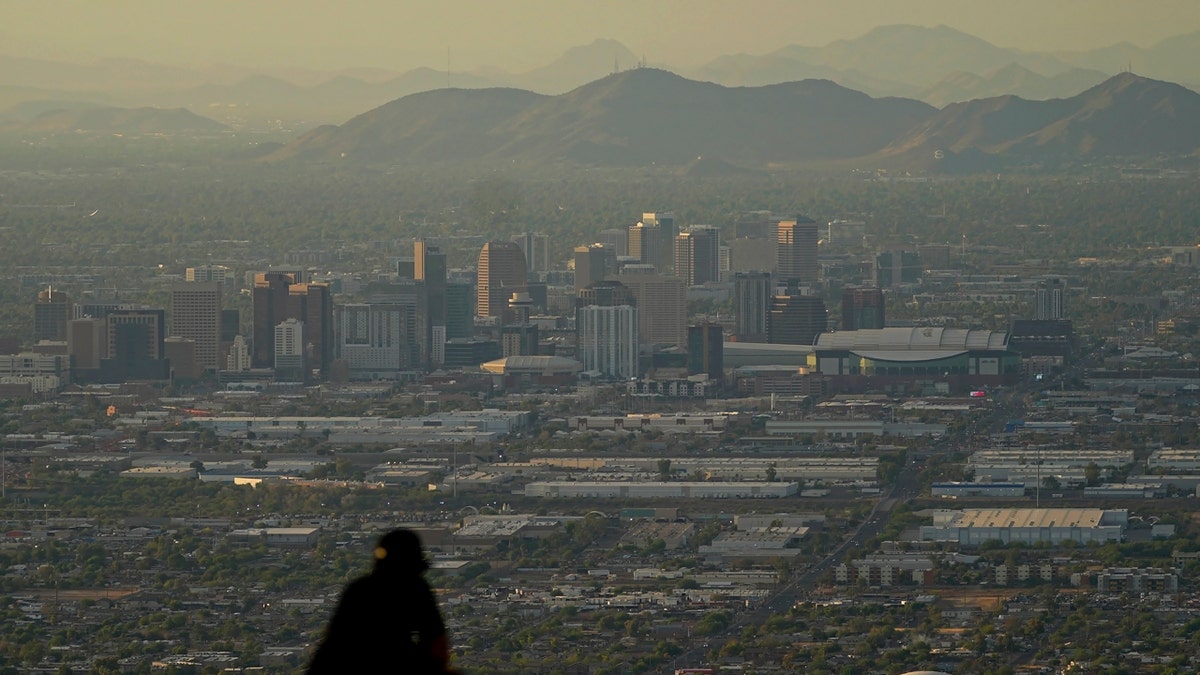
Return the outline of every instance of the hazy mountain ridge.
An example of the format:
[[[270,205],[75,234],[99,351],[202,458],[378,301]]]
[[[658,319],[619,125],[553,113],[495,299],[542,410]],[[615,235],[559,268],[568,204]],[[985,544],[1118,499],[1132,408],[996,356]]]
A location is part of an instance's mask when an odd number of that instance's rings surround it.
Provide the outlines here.
[[[1016,63],[1011,63],[1001,68],[983,75],[962,71],[947,76],[932,86],[922,91],[915,97],[940,108],[955,102],[1010,95],[1032,100],[1044,100],[1072,95],[1085,90],[1106,80],[1109,76],[1099,71],[1077,68],[1049,77],[1038,74]]]
[[[394,73],[376,67],[323,73],[297,68],[259,69],[225,65],[185,68],[114,58],[85,65],[0,55],[0,110],[37,100],[75,101],[126,107],[185,107],[238,127],[270,125],[301,129],[321,123],[340,123],[364,111],[409,94],[441,88],[518,88],[545,94],[560,94],[619,70],[629,69],[639,59],[619,41],[602,39],[570,49],[552,63],[518,74],[495,67],[468,72],[423,67]],[[999,47],[950,27],[881,26],[853,40],[838,40],[821,47],[791,45],[760,55],[742,54],[722,56],[698,68],[673,69],[688,78],[732,86],[759,86],[810,79],[826,79],[873,96],[905,96],[938,105],[1010,93],[1026,98],[1064,98],[1129,67],[1140,74],[1188,85],[1200,82],[1200,33],[1176,36],[1144,49],[1126,43],[1078,53],[1025,52]]]
[[[1010,95],[952,104],[941,110],[911,99],[874,98],[822,79],[755,87],[729,87],[686,79],[666,71],[644,68],[611,75],[556,97],[509,89],[443,90],[407,96],[359,116],[340,127],[329,126],[310,132],[271,155],[269,159],[403,164],[417,162],[572,162],[595,165],[685,165],[706,157],[703,167],[761,168],[799,162],[842,160],[914,170],[974,170],[1014,163],[1062,162],[1098,157],[1137,157],[1190,154],[1200,148],[1200,95],[1175,84],[1122,73],[1071,98],[1033,101]]]
[[[131,108],[85,106],[45,111],[25,122],[11,122],[3,128],[7,131],[14,131],[22,133],[77,133],[164,134],[199,133],[216,133],[228,131],[228,127],[213,120],[195,114],[185,109]]]
[[[932,169],[944,159],[948,165],[968,157],[973,167],[986,160],[990,165],[1068,161],[1101,157],[1146,157],[1158,155],[1186,155],[1200,149],[1200,94],[1179,85],[1123,72],[1071,98],[1032,102],[1012,95],[950,104],[876,155],[879,160]]]
[[[274,160],[296,157],[329,160],[352,158],[390,162],[449,161],[465,159],[542,162],[567,160],[593,164],[683,164],[703,155],[749,164],[854,157],[875,152],[900,133],[932,114],[935,109],[918,101],[902,99],[875,99],[827,81],[813,80],[752,88],[731,88],[691,80],[657,69],[637,69],[608,76],[554,98],[506,89],[436,91],[405,97],[358,117],[341,127],[325,127],[301,137],[273,156]],[[795,116],[779,114],[791,110]]]

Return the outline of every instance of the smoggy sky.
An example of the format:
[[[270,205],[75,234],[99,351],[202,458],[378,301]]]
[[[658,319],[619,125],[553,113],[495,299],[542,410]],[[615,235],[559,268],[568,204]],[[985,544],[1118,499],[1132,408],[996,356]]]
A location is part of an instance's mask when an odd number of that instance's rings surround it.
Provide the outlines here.
[[[227,64],[251,67],[292,66],[324,70],[366,66],[400,70],[422,65],[443,69],[467,70],[490,65],[514,72],[544,65],[567,49],[600,38],[616,39],[654,65],[695,65],[726,53],[762,54],[790,44],[820,46],[837,39],[858,37],[875,26],[891,24],[947,25],[1004,47],[1044,51],[1082,50],[1127,41],[1144,48],[1171,36],[1200,31],[1200,0],[336,0],[7,0],[0,26],[0,53],[84,62],[100,57],[128,57],[179,65]]]

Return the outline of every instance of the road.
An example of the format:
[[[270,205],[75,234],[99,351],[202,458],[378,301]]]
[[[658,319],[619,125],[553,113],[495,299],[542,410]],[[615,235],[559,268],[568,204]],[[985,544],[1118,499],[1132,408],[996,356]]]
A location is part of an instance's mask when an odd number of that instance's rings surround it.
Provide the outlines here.
[[[707,660],[706,653],[711,650],[719,652],[726,643],[738,637],[745,627],[762,625],[770,616],[787,612],[796,602],[801,595],[815,588],[820,579],[843,559],[847,551],[877,537],[889,521],[891,513],[897,506],[917,496],[919,489],[919,464],[909,459],[890,488],[885,492],[865,519],[836,547],[821,560],[800,573],[794,574],[788,583],[762,602],[748,611],[737,614],[729,627],[720,634],[704,638],[693,638],[693,645],[674,660],[681,667],[703,667]],[[930,448],[930,455],[938,449]],[[944,442],[939,442],[940,449]]]

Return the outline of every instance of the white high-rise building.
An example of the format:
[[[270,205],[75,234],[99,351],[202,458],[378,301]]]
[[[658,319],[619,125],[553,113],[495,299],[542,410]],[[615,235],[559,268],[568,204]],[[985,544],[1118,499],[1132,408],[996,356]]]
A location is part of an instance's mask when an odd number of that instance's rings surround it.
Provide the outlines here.
[[[274,364],[276,370],[303,370],[305,361],[304,323],[292,317],[276,325],[274,331]]]
[[[590,305],[577,309],[577,358],[583,365],[585,371],[596,371],[613,378],[624,379],[636,377],[638,373],[638,308],[629,305],[607,306]]]

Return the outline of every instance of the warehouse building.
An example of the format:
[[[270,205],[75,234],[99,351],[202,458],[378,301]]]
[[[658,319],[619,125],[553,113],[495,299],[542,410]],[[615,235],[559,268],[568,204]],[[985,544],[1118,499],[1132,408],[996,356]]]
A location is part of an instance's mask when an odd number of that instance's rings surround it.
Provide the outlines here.
[[[799,495],[798,483],[762,482],[639,482],[616,481],[606,482],[562,481],[558,482],[536,482],[526,485],[524,494],[528,497],[569,498],[611,498],[632,499],[679,498],[704,499],[741,498],[779,498]]]
[[[1048,508],[1044,509],[985,509],[939,510],[934,512],[932,525],[923,525],[920,529],[920,541],[957,544],[962,547],[978,547],[986,542],[998,541],[1004,544],[1019,543],[1030,545],[1041,543],[1056,545],[1069,541],[1078,544],[1121,542],[1130,513],[1126,510]]]

